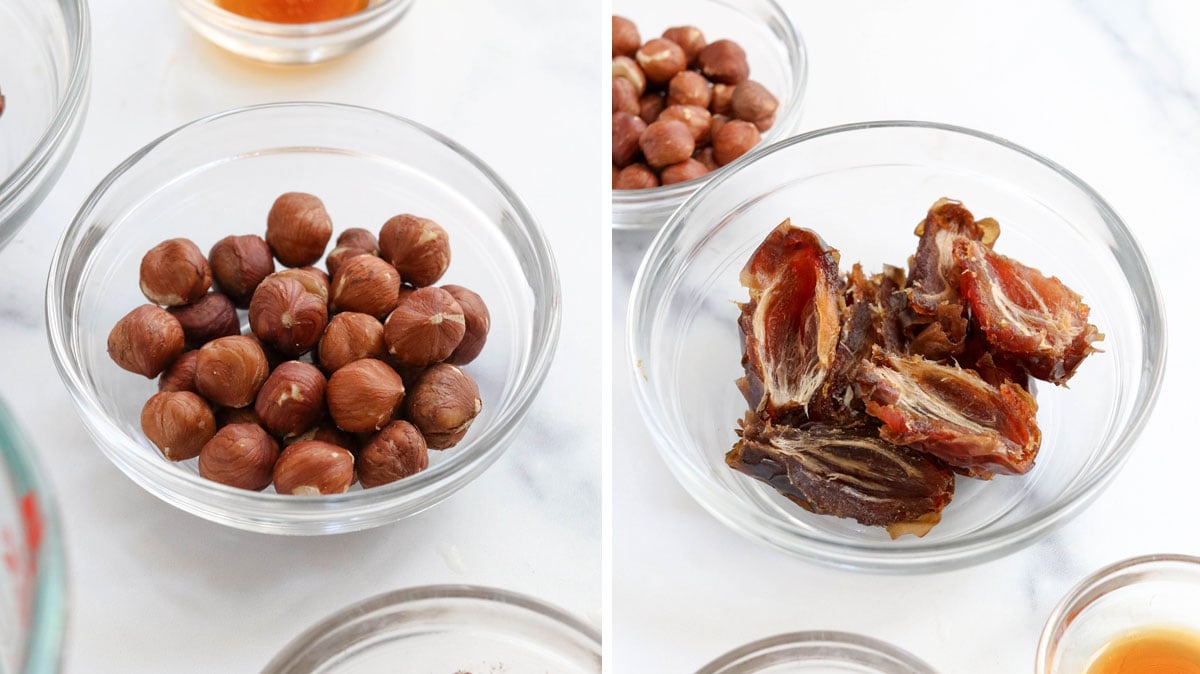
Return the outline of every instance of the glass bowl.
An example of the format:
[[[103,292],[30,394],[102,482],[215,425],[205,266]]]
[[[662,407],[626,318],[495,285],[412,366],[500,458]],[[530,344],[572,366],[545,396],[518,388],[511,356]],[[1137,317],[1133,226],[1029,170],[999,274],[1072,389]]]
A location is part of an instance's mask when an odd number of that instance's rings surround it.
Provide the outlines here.
[[[807,77],[808,63],[804,43],[788,15],[774,0],[656,0],[652,2],[615,0],[612,13],[631,19],[636,24],[644,41],[660,35],[667,28],[680,25],[693,25],[701,29],[709,40],[732,39],[746,50],[752,79],[761,83],[777,97],[780,103],[775,124],[762,135],[761,146],[792,134],[798,128]],[[734,162],[704,176],[677,184],[642,190],[612,190],[612,220],[615,229],[650,230],[659,228],[688,197],[713,177],[735,170],[739,162]]]
[[[876,122],[835,127],[809,133],[755,151],[738,169],[715,178],[679,209],[648,249],[631,293],[628,340],[638,404],[662,456],[683,486],[711,513],[738,532],[807,559],[843,567],[884,571],[927,571],[967,565],[1011,553],[1078,512],[1098,494],[1130,453],[1159,392],[1165,357],[1165,330],[1161,303],[1148,263],[1127,227],[1097,193],[1062,167],[997,137],[961,128],[920,122]],[[1092,321],[1107,335],[1100,352],[1083,364],[1068,390],[1045,384],[1037,387],[1042,446],[1037,465],[1028,475],[984,481],[961,479],[940,523],[922,539],[907,535],[893,542],[882,528],[863,527],[850,520],[810,514],[778,495],[772,488],[728,468],[723,457],[736,440],[733,429],[747,407],[733,382],[742,375],[736,302],[746,298],[738,273],[766,233],[786,218],[815,230],[840,253],[844,270],[855,260],[875,271],[886,261],[901,266],[916,246],[913,228],[937,198],[958,198],[979,217],[998,218],[1002,231],[996,250],[1059,277],[1089,301]]]
[[[284,24],[248,18],[221,8],[212,0],[176,0],[177,7],[184,19],[201,35],[215,44],[231,52],[255,60],[276,65],[296,65],[318,63],[341,56],[362,46],[383,34],[401,19],[411,7],[413,0],[371,0],[365,10],[338,19],[300,24]]]
[[[698,670],[696,674],[937,674],[932,668],[907,652],[884,642],[857,634],[832,631],[806,631],[775,636],[747,644],[724,655]]]
[[[560,310],[559,284],[549,245],[527,208],[484,163],[446,137],[410,121],[371,109],[324,103],[286,103],[232,110],[192,122],[147,145],[115,169],[86,200],[60,242],[52,260],[46,296],[48,330],[57,366],[88,429],[104,453],[135,482],[175,506],[220,523],[271,533],[315,534],[368,528],[405,517],[436,504],[475,478],[506,450],[544,379],[556,345]],[[199,477],[195,460],[171,464],[143,436],[139,423],[141,406],[157,390],[155,382],[119,369],[106,355],[106,334],[120,317],[145,301],[138,288],[140,258],[164,238],[189,237],[205,252],[224,235],[264,231],[266,214],[276,196],[290,190],[313,192],[325,202],[338,232],[349,227],[379,228],[390,216],[407,211],[438,220],[449,233],[455,259],[443,281],[477,289],[488,303],[493,327],[482,355],[466,367],[479,385],[484,408],[462,443],[449,451],[432,451],[428,470],[389,485],[332,496],[300,497],[234,489]]]
[[[50,674],[58,672],[66,622],[65,599],[65,563],[53,492],[38,468],[34,451],[0,400],[0,541],[4,562],[0,575],[0,671],[27,674]]]
[[[386,593],[346,608],[297,637],[263,669],[263,674],[383,674],[399,671],[397,663],[403,663],[402,671],[414,672],[534,674],[599,674],[601,670],[601,643],[599,631],[564,611],[527,596],[491,588],[455,585],[420,587]]]
[[[1169,628],[1182,629],[1192,633],[1200,633],[1200,558],[1181,555],[1151,555],[1126,560],[1101,569],[1084,580],[1069,592],[1052,612],[1041,635],[1036,658],[1036,674],[1079,674],[1087,671],[1088,663],[1098,651],[1115,639],[1140,629]]]
[[[0,42],[0,89],[6,100],[4,112],[0,116],[0,248],[10,241],[55,184],[78,139],[87,105],[90,61],[90,25],[86,0],[10,0],[0,4],[0,25],[4,28]]]

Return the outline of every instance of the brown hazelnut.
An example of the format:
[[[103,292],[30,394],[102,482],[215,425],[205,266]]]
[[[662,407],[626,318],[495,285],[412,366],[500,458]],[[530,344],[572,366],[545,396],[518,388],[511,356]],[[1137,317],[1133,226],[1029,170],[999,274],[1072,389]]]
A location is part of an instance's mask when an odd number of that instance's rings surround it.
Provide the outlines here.
[[[207,442],[215,435],[217,428],[213,412],[208,403],[197,394],[185,391],[159,392],[146,401],[141,414],[141,426],[147,438],[159,448],[165,458],[172,461],[181,461],[196,457]]]
[[[623,55],[630,56],[634,54],[641,44],[641,38],[635,24],[630,19],[614,15],[612,19],[612,57]]]
[[[764,132],[770,129],[774,124],[776,120],[776,115],[771,115],[769,116],[758,119],[753,122],[755,126],[760,132]]]
[[[154,305],[147,304],[138,307],[120,319],[110,332],[107,342],[108,354],[117,365],[126,370],[151,378],[156,377],[184,352],[185,344],[184,332],[177,319],[165,310]]]
[[[732,96],[736,85],[722,84],[718,83],[713,85],[711,89],[712,96],[709,106],[710,112],[714,115],[723,115],[727,117],[733,114],[732,109]]]
[[[761,140],[760,132],[753,124],[740,120],[731,120],[723,125],[713,139],[714,157],[718,164],[723,166],[735,160],[747,152]]]
[[[774,116],[778,108],[778,100],[761,84],[752,80],[747,80],[738,84],[734,89],[731,100],[732,114],[739,119],[751,122]]]
[[[704,76],[715,83],[730,84],[737,84],[747,79],[749,75],[749,68],[744,50],[735,42],[728,40],[719,40],[705,46],[698,54],[696,62]]]
[[[729,116],[718,114],[713,114],[710,132],[710,137],[715,138],[722,126],[730,120]]]
[[[261,281],[274,272],[275,264],[271,251],[265,240],[255,234],[242,236],[227,236],[216,243],[210,251],[209,261],[216,287],[230,297],[238,307],[246,308],[255,289]]]
[[[612,81],[612,112],[623,112],[637,116],[640,112],[640,106],[638,95],[633,86],[627,80],[613,76]]]
[[[709,172],[714,171],[719,167],[714,158],[714,152],[711,146],[703,149],[696,153],[694,158],[704,165]]]
[[[660,179],[654,171],[641,162],[629,165],[620,171],[614,188],[626,190],[633,189],[646,189],[660,186]]]
[[[640,151],[639,142],[647,127],[646,123],[640,118],[627,112],[617,112],[612,114],[612,163],[619,168],[624,168],[635,161]]]
[[[281,494],[307,496],[345,493],[354,481],[354,457],[347,449],[331,444],[318,441],[306,441],[293,444],[282,451],[274,465],[273,476],[276,492]]]
[[[160,305],[173,306],[191,303],[203,297],[213,282],[208,262],[198,247],[188,239],[177,238],[162,242],[146,253],[140,264],[140,286],[143,293],[150,301]]]
[[[652,167],[659,168],[682,161],[690,157],[695,147],[695,141],[692,133],[688,126],[682,122],[674,120],[663,120],[660,115],[659,120],[647,127],[640,140],[640,146],[647,163]]]
[[[444,449],[453,446],[464,434],[481,410],[482,405],[476,383],[461,369],[453,365],[442,363],[429,368],[416,382],[407,399],[406,416],[421,432],[429,448]]]
[[[351,258],[363,255],[370,255],[369,251],[357,247],[342,245],[338,245],[326,256],[325,265],[328,272],[331,276],[335,275],[345,261]]]
[[[465,319],[462,308],[452,294],[443,289],[432,287],[419,289],[401,299],[395,310],[386,318],[384,338],[389,354],[397,361],[405,365],[419,367],[442,361],[449,357],[461,342],[465,334]]]
[[[380,234],[380,248],[383,258],[392,263],[400,274],[401,280],[411,286],[420,287],[432,285],[440,279],[450,264],[451,254],[448,233],[439,225],[430,219],[404,214],[389,219],[384,225]]]
[[[697,28],[693,26],[669,27],[661,36],[679,45],[685,54],[689,67],[695,63],[700,52],[706,45],[705,35]]]
[[[293,279],[300,282],[304,287],[306,291],[319,297],[324,302],[328,303],[330,295],[330,278],[325,272],[315,267],[302,267],[300,268],[290,268],[274,273],[270,277]]]
[[[311,441],[319,441],[338,446],[354,453],[359,452],[359,444],[355,436],[338,428],[331,422],[326,420],[298,435],[285,439],[284,444],[289,446],[298,442]]]
[[[278,443],[261,426],[250,424],[232,424],[222,427],[201,449],[198,463],[199,473],[202,477],[228,486],[257,491],[265,489],[271,482],[273,468],[279,456]]]
[[[365,358],[384,359],[386,354],[383,324],[373,316],[367,314],[354,312],[344,312],[336,315],[331,319],[318,346],[317,360],[327,373],[332,373],[353,361]]]
[[[667,104],[666,97],[662,92],[648,92],[639,99],[639,107],[640,105],[639,117],[647,124],[653,123],[665,108]]]
[[[707,109],[711,102],[712,94],[709,82],[700,74],[694,71],[683,71],[674,76],[670,81],[668,87],[668,105],[684,105],[697,106]]]
[[[626,80],[632,85],[636,95],[635,97],[640,97],[645,93],[647,84],[645,75],[640,66],[633,59],[626,56],[618,56],[613,59],[612,64],[612,77]]]
[[[211,292],[191,304],[167,308],[169,312],[178,320],[184,332],[186,344],[191,347],[198,347],[214,339],[225,336],[241,334],[240,320],[234,303],[224,294],[217,292]]]
[[[296,279],[273,275],[260,284],[251,301],[249,311],[250,326],[254,334],[265,344],[288,356],[295,357],[307,352],[318,342],[327,322],[328,312],[326,303],[317,295],[311,293]]]
[[[446,361],[457,365],[464,365],[474,360],[483,349],[490,327],[490,314],[482,298],[476,293],[464,287],[456,285],[446,285],[441,288],[451,294],[461,307],[465,321],[465,332],[462,340]]]
[[[345,262],[333,278],[331,300],[334,311],[349,311],[369,314],[381,319],[387,316],[395,307],[398,301],[400,285],[400,276],[395,267],[378,257],[365,255],[352,258]]]
[[[159,391],[169,392],[174,391],[184,391],[197,392],[195,381],[195,375],[198,356],[198,351],[188,351],[179,356],[162,374],[159,379],[158,386]]]
[[[359,455],[357,467],[359,477],[364,488],[370,488],[393,482],[420,472],[428,467],[428,450],[425,440],[416,427],[405,421],[393,421],[378,432],[365,444]]]
[[[327,403],[330,415],[336,425],[343,430],[356,433],[376,431],[388,423],[393,417],[405,397],[405,388],[401,377],[387,363],[374,359],[360,359],[346,365],[332,374],[327,387]]]
[[[298,361],[289,361],[278,366],[268,377],[257,394],[255,405],[255,410],[264,427],[277,436],[286,437],[299,434],[310,428],[325,415],[326,378],[315,366]]]
[[[332,222],[321,200],[314,195],[297,192],[289,192],[278,197],[272,206],[268,215],[266,235],[265,239],[276,258],[283,264],[290,267],[301,267],[314,264],[321,258],[332,234]]]
[[[336,245],[351,247],[366,251],[370,254],[375,255],[379,255],[379,249],[377,237],[369,230],[362,228],[349,228],[341,233],[336,240]]]
[[[261,420],[252,406],[238,408],[221,408],[217,410],[216,417],[218,428],[233,424],[250,424],[262,426]]]
[[[697,147],[709,144],[711,138],[712,116],[704,107],[685,105],[671,105],[660,114],[659,121],[668,121],[672,120],[682,122],[687,126]]]
[[[692,158],[680,162],[669,166],[663,169],[661,175],[662,185],[668,185],[683,182],[697,178],[708,173],[709,169],[701,162]]]
[[[660,38],[656,38],[648,41],[639,48],[636,53],[636,61],[646,75],[648,81],[657,84],[665,84],[673,77],[687,67],[687,58],[681,47],[672,41]]]
[[[196,375],[197,391],[211,401],[226,407],[244,407],[254,402],[259,390],[269,374],[269,367],[266,355],[256,339],[246,336],[230,336],[216,339],[206,344],[199,350]]]

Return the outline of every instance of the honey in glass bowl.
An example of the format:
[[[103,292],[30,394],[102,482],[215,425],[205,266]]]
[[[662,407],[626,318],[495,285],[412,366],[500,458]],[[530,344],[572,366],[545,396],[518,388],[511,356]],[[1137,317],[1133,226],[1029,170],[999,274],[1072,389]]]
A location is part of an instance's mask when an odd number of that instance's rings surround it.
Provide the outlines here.
[[[217,5],[223,9],[249,18],[276,23],[300,24],[332,20],[360,12],[368,6],[368,0],[217,0]]]
[[[1095,655],[1085,674],[1200,674],[1200,633],[1182,629],[1165,627],[1140,630],[1126,634],[1109,642]]]

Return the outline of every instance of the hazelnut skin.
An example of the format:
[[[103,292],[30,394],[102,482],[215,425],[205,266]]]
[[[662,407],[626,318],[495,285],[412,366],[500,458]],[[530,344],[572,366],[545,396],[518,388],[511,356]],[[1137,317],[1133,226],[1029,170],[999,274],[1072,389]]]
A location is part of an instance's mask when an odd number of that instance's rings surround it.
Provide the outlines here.
[[[158,386],[159,391],[167,392],[182,391],[196,392],[195,377],[199,352],[192,350],[184,353],[175,360],[162,374],[159,379]]]
[[[684,105],[697,106],[707,109],[712,99],[712,92],[709,82],[700,74],[694,71],[683,71],[673,77],[668,86],[668,105]]]
[[[275,262],[270,249],[265,240],[255,234],[242,236],[228,236],[215,243],[209,254],[209,262],[216,287],[230,297],[238,307],[245,308],[248,304],[255,288],[269,275],[275,271]]]
[[[140,264],[140,286],[143,293],[151,302],[166,306],[176,306],[195,302],[205,295],[212,283],[212,277],[208,262],[198,247],[188,239],[177,238],[162,242],[146,253]]]
[[[442,449],[451,447],[461,439],[482,408],[477,385],[464,371],[453,365],[442,363],[432,367],[422,374],[413,387],[406,402],[406,416],[422,433],[429,448]]]
[[[371,231],[364,228],[349,228],[337,237],[336,241],[336,245],[356,248],[365,251],[373,255],[379,255],[378,239]]]
[[[182,461],[198,456],[202,448],[217,432],[216,420],[209,404],[197,394],[185,391],[159,392],[148,400],[143,408],[140,419],[142,430],[150,441],[159,448],[165,458],[172,461]]]
[[[198,347],[216,338],[240,334],[241,330],[240,319],[233,301],[220,292],[211,292],[191,304],[167,308],[169,312],[178,320],[184,332],[186,345],[190,347]]]
[[[338,446],[354,453],[359,452],[359,444],[355,436],[338,428],[331,422],[326,420],[300,434],[285,439],[284,444],[289,446],[298,442],[311,441],[319,441]]]
[[[298,361],[289,361],[278,366],[267,378],[256,397],[255,410],[263,426],[276,436],[287,437],[302,433],[318,422],[325,414],[326,379],[319,369],[312,365]]]
[[[710,137],[715,138],[722,126],[730,120],[729,116],[718,114],[712,116],[712,122],[710,132]]]
[[[216,339],[205,345],[199,350],[195,383],[200,394],[216,404],[228,407],[244,407],[254,402],[259,390],[269,375],[269,367],[266,355],[257,341],[250,336],[230,336]]]
[[[288,356],[296,357],[310,350],[319,340],[328,320],[328,309],[326,303],[319,296],[309,292],[300,281],[286,277],[272,276],[264,281],[255,292],[250,304],[249,313],[250,326],[254,334],[265,344]]]
[[[771,115],[769,116],[758,119],[753,122],[755,126],[760,132],[764,132],[770,129],[774,124],[776,120],[776,115]]]
[[[300,282],[308,292],[317,296],[324,302],[328,303],[330,294],[330,278],[325,272],[315,267],[303,267],[299,268],[290,268],[274,273],[270,277],[293,279]]]
[[[634,88],[627,80],[613,76],[612,81],[612,112],[624,112],[633,115],[638,115],[640,111],[639,97]]]
[[[660,92],[650,92],[643,95],[639,100],[640,111],[638,116],[647,124],[653,123],[667,106],[667,101],[665,95]]]
[[[708,173],[709,169],[701,162],[696,159],[690,158],[682,162],[667,167],[662,171],[661,176],[662,184],[667,185],[683,182],[700,177]]]
[[[465,334],[466,329],[464,311],[452,294],[441,288],[432,287],[419,289],[402,298],[396,308],[388,317],[384,325],[384,339],[390,355],[401,364],[416,367],[429,365],[447,359],[460,344]]]
[[[722,84],[718,83],[713,85],[711,89],[712,96],[709,106],[710,112],[714,115],[724,115],[727,117],[733,114],[732,109],[732,98],[735,85]]]
[[[326,400],[331,418],[338,427],[346,431],[356,433],[376,431],[390,422],[405,397],[405,387],[400,375],[384,362],[374,359],[360,359],[346,365],[333,373],[328,382]]]
[[[695,63],[700,52],[706,45],[705,35],[697,28],[693,26],[670,27],[662,33],[662,37],[679,45],[684,53],[689,67]]]
[[[329,373],[335,372],[351,362],[365,358],[384,359],[386,355],[383,324],[373,316],[367,314],[354,312],[344,312],[334,316],[326,328],[318,347],[317,359],[323,369]]]
[[[280,453],[277,442],[261,426],[250,424],[231,424],[221,428],[201,449],[198,463],[199,473],[202,477],[233,487],[256,491],[264,490],[272,482],[272,472]]]
[[[353,246],[338,244],[326,257],[326,268],[331,276],[335,276],[337,272],[345,262],[354,257],[365,255],[373,255],[370,251]]]
[[[635,161],[640,151],[639,141],[648,126],[641,118],[626,112],[617,112],[612,114],[612,163],[619,168],[624,168]]]
[[[632,86],[635,93],[635,97],[640,97],[645,93],[647,84],[645,75],[640,66],[631,58],[624,56],[618,56],[613,59],[612,64],[612,76],[616,79],[623,79],[628,81]]]
[[[490,328],[490,314],[482,298],[476,293],[464,287],[456,285],[446,285],[441,288],[454,297],[462,309],[465,321],[465,331],[462,341],[445,361],[457,365],[464,365],[474,360],[484,348]]]
[[[275,200],[268,214],[266,235],[265,239],[276,258],[285,266],[298,267],[312,265],[321,258],[332,234],[332,223],[322,201],[314,195],[297,192],[290,192],[282,195]]]
[[[731,108],[734,116],[739,119],[751,122],[756,122],[761,119],[770,118],[774,116],[778,108],[778,100],[760,83],[751,80],[747,80],[736,85],[733,91],[731,101]]]
[[[283,450],[274,466],[273,475],[276,492],[280,494],[307,496],[345,493],[354,481],[354,458],[350,451],[336,445],[318,441],[297,442]]]
[[[663,120],[660,115],[659,120],[647,127],[640,140],[640,146],[647,162],[651,167],[660,168],[685,160],[691,156],[695,148],[695,141],[692,133],[688,126],[682,122],[674,120]]]
[[[745,52],[737,43],[729,40],[719,40],[705,46],[699,53],[696,60],[697,65],[704,76],[714,83],[731,84],[737,84],[747,79],[749,75],[749,68]]]
[[[740,120],[731,120],[723,125],[713,139],[714,157],[718,164],[723,166],[735,160],[747,152],[761,140],[760,132],[753,124]]]
[[[654,171],[644,164],[639,162],[630,165],[621,170],[614,185],[614,189],[645,189],[658,187],[661,181]]]
[[[349,259],[339,269],[332,282],[331,300],[334,311],[350,311],[369,314],[381,319],[387,316],[395,307],[399,297],[400,275],[391,264],[375,256],[364,255]]]
[[[371,437],[361,450],[357,463],[358,474],[364,488],[370,488],[393,482],[420,472],[428,467],[428,449],[424,438],[415,426],[405,421],[393,421]]]
[[[612,19],[612,56],[632,56],[638,49],[641,44],[641,37],[635,24],[630,19],[614,15]]]
[[[687,67],[687,58],[681,47],[670,40],[655,38],[648,41],[639,48],[636,53],[636,61],[645,74],[648,81],[657,84],[665,84],[673,77]]]
[[[720,166],[715,162],[713,147],[707,147],[696,153],[694,158],[706,167],[709,172],[714,171]]]
[[[221,408],[217,410],[216,416],[218,428],[233,424],[250,424],[262,426],[261,420],[252,406],[238,408]]]
[[[688,128],[697,147],[709,144],[711,138],[712,116],[704,107],[685,105],[671,105],[660,114],[659,121],[678,121],[684,123]]]
[[[437,282],[445,272],[450,263],[451,255],[448,234],[440,225],[432,220],[407,214],[390,218],[381,229],[380,238],[381,255],[395,266],[403,282],[415,287],[430,286]]]
[[[117,365],[126,370],[151,378],[156,377],[184,352],[185,344],[184,332],[177,319],[165,310],[149,303],[136,308],[119,320],[108,336],[107,345],[108,354]]]

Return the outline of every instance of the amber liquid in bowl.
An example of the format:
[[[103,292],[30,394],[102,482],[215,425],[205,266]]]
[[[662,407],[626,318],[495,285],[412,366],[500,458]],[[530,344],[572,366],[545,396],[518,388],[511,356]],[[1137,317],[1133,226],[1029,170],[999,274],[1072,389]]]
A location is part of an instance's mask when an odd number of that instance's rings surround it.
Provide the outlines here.
[[[1156,628],[1132,632],[1117,638],[1105,645],[1093,659],[1085,674],[1200,674],[1200,633],[1176,628]]]
[[[369,0],[217,0],[216,4],[223,9],[249,18],[276,23],[307,23],[332,20],[356,13],[366,8]]]

